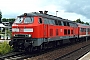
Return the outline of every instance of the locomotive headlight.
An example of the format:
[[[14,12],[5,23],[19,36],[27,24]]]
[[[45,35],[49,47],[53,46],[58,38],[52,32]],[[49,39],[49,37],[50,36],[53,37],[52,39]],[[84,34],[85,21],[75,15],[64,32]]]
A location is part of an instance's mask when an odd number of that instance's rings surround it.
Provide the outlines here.
[[[15,34],[14,35],[15,37]]]
[[[17,28],[12,28],[12,32],[19,32],[19,29]]]
[[[30,37],[31,37],[30,33],[29,36]]]

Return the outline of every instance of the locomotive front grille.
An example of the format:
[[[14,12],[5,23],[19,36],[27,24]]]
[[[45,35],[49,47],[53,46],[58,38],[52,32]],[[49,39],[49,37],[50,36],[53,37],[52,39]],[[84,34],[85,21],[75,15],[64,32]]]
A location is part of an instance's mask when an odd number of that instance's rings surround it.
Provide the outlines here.
[[[29,34],[16,34],[15,37],[29,37]]]

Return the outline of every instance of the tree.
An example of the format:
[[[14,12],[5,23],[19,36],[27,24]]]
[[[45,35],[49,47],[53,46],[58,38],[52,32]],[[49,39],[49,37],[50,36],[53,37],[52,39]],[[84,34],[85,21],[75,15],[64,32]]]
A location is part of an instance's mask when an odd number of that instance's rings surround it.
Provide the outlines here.
[[[81,23],[81,20],[79,19],[76,20],[77,23]]]
[[[76,20],[72,22],[75,22],[88,25],[90,24],[87,22],[86,23],[82,21],[79,19]]]
[[[89,23],[87,21],[85,24],[89,25]]]
[[[2,13],[0,10],[0,22],[1,24]]]
[[[12,35],[12,34],[10,30],[6,29],[6,36],[8,40],[8,35],[11,39]]]
[[[3,17],[2,22],[7,22],[7,20],[8,19],[4,18]]]
[[[82,24],[86,24],[82,21],[81,22]]]
[[[4,18],[3,17],[2,22],[9,22],[13,23],[15,20],[15,18],[10,18],[8,19]]]

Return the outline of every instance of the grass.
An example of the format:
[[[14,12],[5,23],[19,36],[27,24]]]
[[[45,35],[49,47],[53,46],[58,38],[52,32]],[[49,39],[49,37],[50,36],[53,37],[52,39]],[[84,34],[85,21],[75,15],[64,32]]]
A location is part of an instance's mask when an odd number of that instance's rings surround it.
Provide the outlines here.
[[[3,55],[4,55],[12,51],[14,49],[7,43],[9,42],[5,41],[1,43],[0,44],[0,54]]]

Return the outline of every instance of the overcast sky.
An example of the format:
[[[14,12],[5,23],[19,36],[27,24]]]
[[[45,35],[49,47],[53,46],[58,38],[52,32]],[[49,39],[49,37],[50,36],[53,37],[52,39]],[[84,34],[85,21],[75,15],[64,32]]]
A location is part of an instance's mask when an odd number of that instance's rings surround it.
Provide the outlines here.
[[[48,12],[48,14],[55,15],[56,15],[56,11],[58,11],[57,14],[57,16],[67,19],[71,20],[75,20],[79,18],[83,21],[85,22],[89,22],[90,24],[90,0],[0,0],[0,9],[2,13],[4,19],[5,18],[16,18],[17,15],[20,15],[26,12],[28,13],[29,12],[37,12],[43,10],[41,11],[47,10]]]

